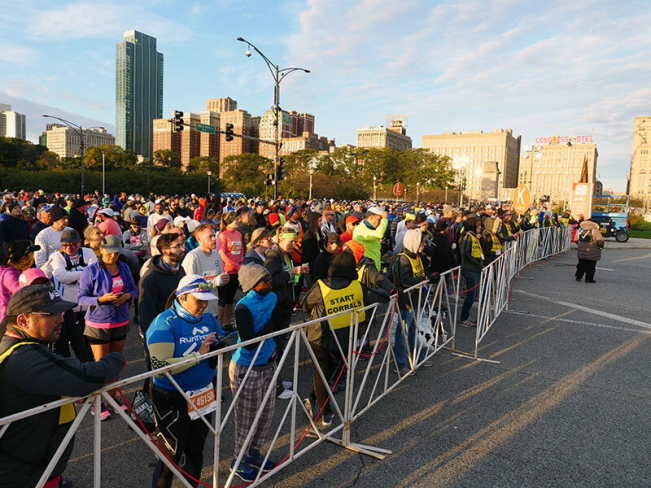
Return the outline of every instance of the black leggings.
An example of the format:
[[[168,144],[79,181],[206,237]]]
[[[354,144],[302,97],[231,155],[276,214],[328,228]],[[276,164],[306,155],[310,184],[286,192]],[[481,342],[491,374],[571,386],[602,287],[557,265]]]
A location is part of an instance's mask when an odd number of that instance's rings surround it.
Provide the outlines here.
[[[203,451],[208,429],[201,419],[191,420],[187,412],[188,408],[186,400],[175,390],[171,391],[153,386],[152,391],[152,397],[156,423],[161,434],[167,447],[168,453],[176,465],[189,474],[196,480],[200,479],[203,462]],[[159,460],[154,471],[152,481],[152,488],[171,488],[174,475],[164,463]],[[197,482],[187,477],[189,483],[195,486],[199,486]]]
[[[576,276],[577,280],[582,280],[584,273],[586,278],[586,282],[593,281],[595,273],[596,267],[597,262],[592,260],[580,259],[577,264]]]

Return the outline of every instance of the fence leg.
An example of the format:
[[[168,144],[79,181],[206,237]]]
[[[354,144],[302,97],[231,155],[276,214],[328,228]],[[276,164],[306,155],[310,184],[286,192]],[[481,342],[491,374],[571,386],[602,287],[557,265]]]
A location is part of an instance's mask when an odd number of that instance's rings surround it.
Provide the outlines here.
[[[97,395],[94,400],[95,415],[93,420],[94,428],[94,455],[93,459],[94,463],[94,482],[93,484],[94,488],[101,488],[101,419],[100,415],[101,409],[101,395]]]
[[[217,359],[216,380],[217,392],[216,390],[217,407],[214,416],[214,429],[216,433],[214,437],[213,462],[213,486],[219,486],[219,475],[220,453],[221,429],[221,414],[223,390],[223,354],[220,354]]]
[[[346,386],[344,410],[344,422],[341,440],[329,438],[327,440],[331,442],[354,452],[367,455],[375,458],[381,460],[385,459],[387,454],[392,454],[392,451],[378,447],[351,442],[351,430],[353,415],[353,405],[354,367],[356,363],[355,358],[353,357],[358,333],[359,319],[358,311],[351,314],[351,321],[353,322],[349,328],[348,361],[348,367],[346,373]]]

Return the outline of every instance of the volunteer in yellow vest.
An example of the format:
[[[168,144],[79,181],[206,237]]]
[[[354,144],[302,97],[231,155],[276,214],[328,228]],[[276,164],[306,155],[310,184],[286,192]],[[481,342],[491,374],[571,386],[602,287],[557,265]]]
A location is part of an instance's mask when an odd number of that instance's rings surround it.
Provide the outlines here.
[[[74,397],[87,395],[99,389],[109,382],[117,378],[125,362],[121,352],[109,353],[99,361],[82,363],[77,358],[66,358],[49,351],[48,345],[57,342],[62,331],[63,313],[75,307],[75,303],[62,300],[58,293],[46,285],[31,285],[18,290],[11,298],[1,328],[4,334],[0,342],[0,418],[66,397]],[[12,423],[0,440],[0,485],[9,488],[35,487],[76,416],[74,403],[69,404]],[[72,441],[65,450],[45,486],[55,488],[63,486],[62,475],[74,446]]]
[[[475,327],[476,323],[469,320],[470,312],[473,303],[478,292],[477,288],[480,280],[481,270],[484,263],[485,259],[480,240],[481,232],[481,221],[475,217],[471,217],[464,224],[465,228],[465,232],[460,241],[461,269],[465,284],[463,288],[465,291],[465,297],[460,317],[461,325],[469,327]]]
[[[328,278],[316,282],[309,290],[303,303],[308,319],[311,320],[347,310],[352,311],[329,320],[315,323],[307,329],[308,339],[325,378],[332,379],[337,373],[342,359],[339,347],[346,354],[348,350],[349,328],[353,311],[375,302],[388,300],[388,295],[377,292],[358,282],[354,256],[348,252],[343,252],[334,257],[328,271]],[[323,416],[314,419],[320,427],[326,428],[330,426],[334,417],[328,399],[327,389],[329,385],[324,385],[319,374],[315,370],[313,380],[313,389],[309,398],[305,399],[305,407],[316,416],[323,409]],[[368,314],[360,314],[359,320],[364,322]],[[334,329],[334,335],[330,328]]]
[[[407,355],[412,353],[415,346],[415,339],[416,327],[413,311],[415,296],[411,299],[409,295],[400,292],[427,279],[421,256],[424,247],[423,234],[419,229],[408,229],[405,234],[403,240],[403,252],[395,256],[392,265],[392,281],[399,293],[398,303],[402,319],[407,328],[408,352],[405,348],[405,340],[402,328],[397,326],[395,333],[394,352],[398,368],[399,374],[406,374],[409,369]]]

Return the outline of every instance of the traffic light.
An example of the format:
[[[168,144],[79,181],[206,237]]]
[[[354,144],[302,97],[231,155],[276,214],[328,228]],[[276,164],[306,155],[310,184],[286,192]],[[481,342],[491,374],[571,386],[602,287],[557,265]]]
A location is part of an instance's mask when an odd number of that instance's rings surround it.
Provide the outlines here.
[[[176,132],[183,131],[184,127],[184,122],[183,117],[184,113],[181,111],[175,111],[174,114],[173,128],[174,132]]]
[[[233,130],[235,126],[231,123],[227,123],[225,126],[225,140],[228,141],[232,141],[234,132]]]
[[[285,177],[284,159],[280,158],[276,169],[276,180],[279,181],[283,180]]]
[[[271,186],[273,183],[273,175],[269,174],[266,175],[265,184],[267,186]]]

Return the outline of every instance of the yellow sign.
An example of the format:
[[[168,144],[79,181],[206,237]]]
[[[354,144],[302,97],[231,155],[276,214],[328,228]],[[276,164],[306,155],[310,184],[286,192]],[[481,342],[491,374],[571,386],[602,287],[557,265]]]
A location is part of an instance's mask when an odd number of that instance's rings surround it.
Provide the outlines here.
[[[531,195],[529,190],[527,186],[522,184],[515,189],[513,199],[513,207],[515,211],[521,214],[530,208],[531,204]]]
[[[361,284],[354,279],[347,287],[337,290],[329,287],[321,280],[317,280],[322,294],[325,310],[325,314],[330,315],[349,310],[353,310],[363,308],[363,290]],[[350,326],[351,319],[350,314],[342,314],[328,320],[334,330]],[[360,322],[365,321],[365,312],[360,312],[358,317]]]

